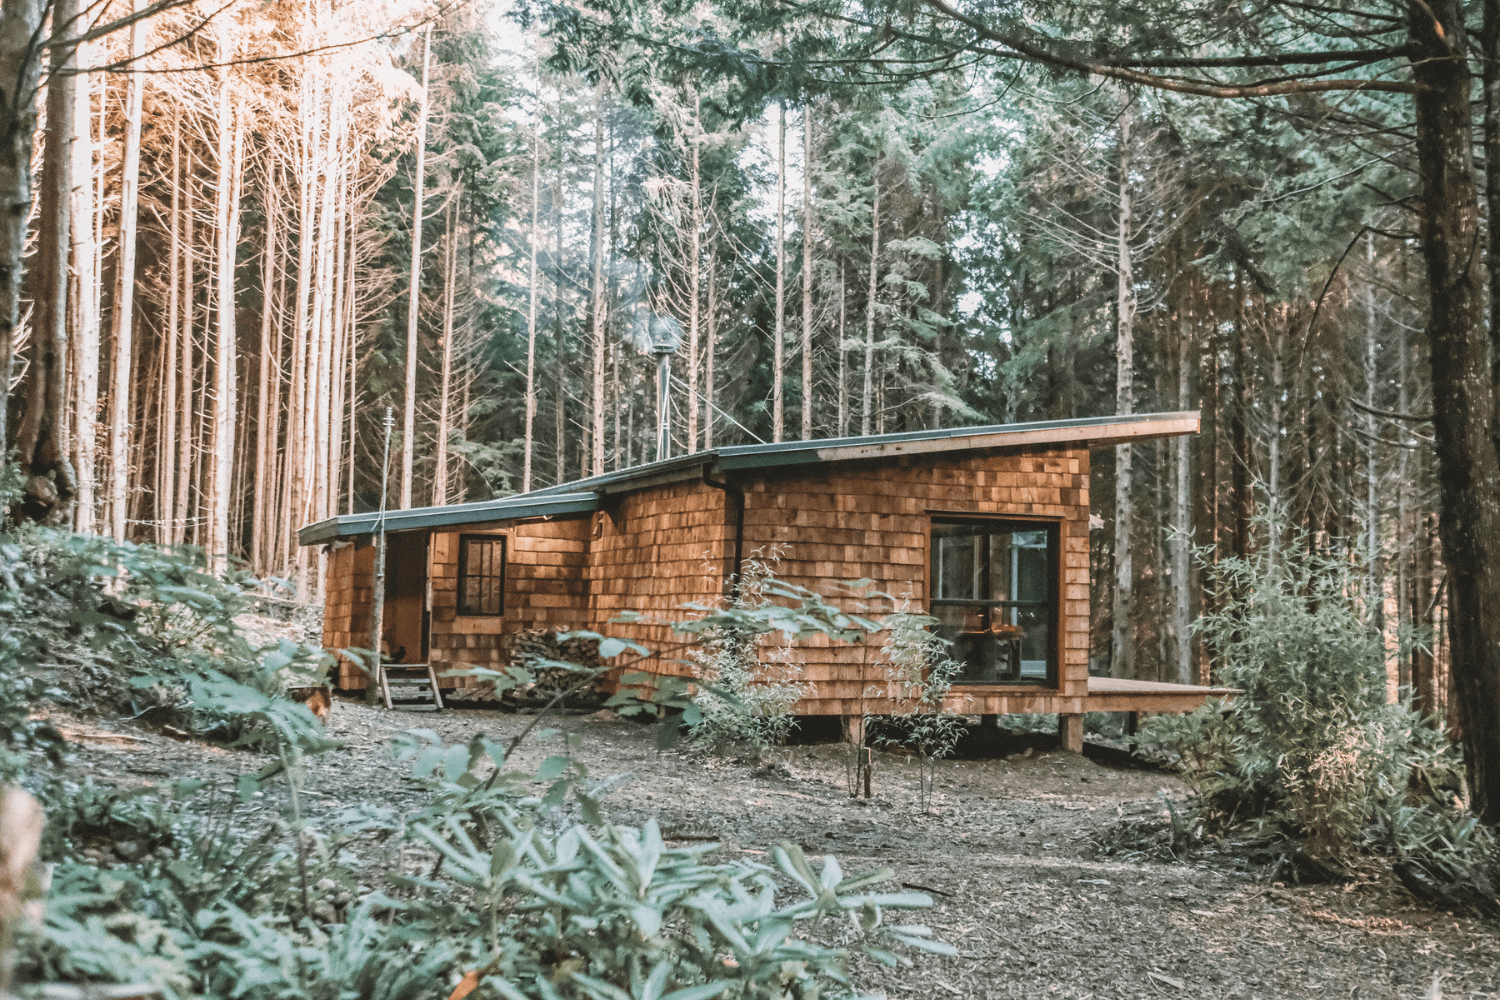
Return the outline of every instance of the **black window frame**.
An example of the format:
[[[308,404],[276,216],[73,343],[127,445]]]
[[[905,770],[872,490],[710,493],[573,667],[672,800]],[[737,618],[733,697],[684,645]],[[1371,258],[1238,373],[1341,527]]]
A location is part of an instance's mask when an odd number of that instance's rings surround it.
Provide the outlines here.
[[[987,615],[990,609],[1042,605],[1050,609],[1046,642],[1047,664],[1045,677],[974,681],[955,679],[954,687],[1024,687],[1048,689],[1060,689],[1061,665],[1061,635],[1064,604],[1061,585],[1062,522],[1057,520],[1004,515],[988,516],[932,514],[930,518],[928,535],[929,545],[927,564],[929,614],[936,614],[939,606],[985,607]],[[1045,532],[1047,540],[1047,561],[1046,602],[1035,602],[949,599],[935,597],[941,587],[934,568],[937,548],[936,536],[931,529],[940,525],[953,525],[985,528],[992,532]],[[987,588],[990,569],[987,565],[984,571]]]
[[[505,612],[505,597],[506,571],[508,564],[508,536],[504,534],[460,534],[456,599],[457,615],[464,617],[502,617]],[[494,611],[475,610],[465,605],[466,585],[469,575],[469,542],[498,544],[500,559],[498,578],[499,608]],[[489,574],[488,578],[494,578],[496,574]]]

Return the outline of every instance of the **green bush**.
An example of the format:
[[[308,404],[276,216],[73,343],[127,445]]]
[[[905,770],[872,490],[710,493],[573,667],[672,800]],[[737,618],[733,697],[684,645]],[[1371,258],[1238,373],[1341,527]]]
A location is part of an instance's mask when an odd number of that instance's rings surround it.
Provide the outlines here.
[[[1220,683],[1239,690],[1227,704],[1212,700],[1188,716],[1157,716],[1144,725],[1138,744],[1176,755],[1206,819],[1227,825],[1240,820],[1272,821],[1303,841],[1310,851],[1333,854],[1371,843],[1371,830],[1409,800],[1408,785],[1415,769],[1456,775],[1461,767],[1455,750],[1404,703],[1386,704],[1385,645],[1352,596],[1359,587],[1339,557],[1319,554],[1298,533],[1266,523],[1267,535],[1283,540],[1250,558],[1220,561],[1215,591],[1231,597],[1224,607],[1201,618],[1195,627],[1213,653]],[[1440,811],[1454,808],[1452,802],[1427,806]]]
[[[265,766],[230,790],[202,789],[186,782],[164,790],[126,791],[56,779],[40,783],[51,820],[43,849],[55,866],[42,926],[21,931],[14,963],[22,982],[148,982],[173,997],[413,1000],[445,995],[466,977],[486,996],[531,1000],[812,1000],[850,995],[846,941],[876,962],[907,963],[909,950],[954,954],[921,926],[887,923],[886,913],[932,905],[921,893],[878,891],[889,870],[848,877],[831,856],[816,870],[792,844],[773,851],[775,866],[709,859],[712,846],[668,847],[652,821],[639,828],[606,825],[582,785],[588,771],[566,751],[545,759],[534,772],[508,766],[508,748],[480,737],[447,746],[433,733],[415,729],[400,750],[432,794],[427,806],[403,818],[360,806],[322,828],[306,823],[300,801],[305,757],[331,747],[311,713],[281,697],[285,677],[304,654],[281,646],[257,650],[233,622],[234,583],[213,580],[171,556],[54,537],[40,551],[27,601],[107,598],[100,551],[131,568],[116,598],[136,613],[76,623],[83,646],[139,653],[125,670],[175,692],[186,712],[222,723],[261,751]],[[796,601],[726,610],[703,628],[733,624],[755,633],[862,635],[862,624],[795,588],[777,590]],[[286,814],[250,825],[234,807],[273,783],[285,786]],[[600,637],[600,655],[647,652],[620,640]],[[569,821],[561,807],[572,792],[585,822]],[[13,654],[6,665],[25,670],[36,664]],[[8,707],[0,722],[13,725],[20,710]]]
[[[909,602],[904,600],[897,610],[884,619],[886,637],[882,650],[883,665],[898,707],[883,724],[876,741],[888,747],[900,747],[911,751],[918,766],[918,806],[925,812],[930,803],[937,763],[952,754],[965,730],[966,720],[947,711],[945,701],[963,665],[951,657],[949,643],[930,630],[940,623],[936,618],[913,611]]]
[[[805,687],[796,681],[801,669],[793,662],[791,645],[784,633],[755,628],[753,613],[773,606],[770,590],[776,579],[774,573],[775,555],[763,559],[759,554],[745,561],[739,586],[713,614],[717,621],[698,632],[699,645],[687,653],[702,684],[694,697],[702,717],[689,728],[690,739],[713,752],[741,746],[756,756],[783,744],[796,722],[791,708],[805,693]]]

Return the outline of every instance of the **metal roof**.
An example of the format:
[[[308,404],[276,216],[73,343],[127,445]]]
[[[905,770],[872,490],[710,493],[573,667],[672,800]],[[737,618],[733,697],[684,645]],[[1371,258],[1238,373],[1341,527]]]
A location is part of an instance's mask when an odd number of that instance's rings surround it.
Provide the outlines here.
[[[594,492],[565,492],[545,495],[525,494],[489,501],[441,506],[337,516],[305,526],[298,531],[299,544],[307,546],[374,532],[380,529],[382,518],[386,532],[395,532],[540,517],[590,513],[600,508],[601,496]]]
[[[880,435],[731,446],[679,456],[494,501],[385,512],[385,530],[390,532],[546,516],[589,513],[601,508],[603,496],[698,477],[705,466],[713,473],[820,463],[1052,444],[1099,445],[1197,433],[1201,416],[1195,410],[955,428]],[[299,542],[306,546],[377,531],[378,512],[332,518],[300,529]]]

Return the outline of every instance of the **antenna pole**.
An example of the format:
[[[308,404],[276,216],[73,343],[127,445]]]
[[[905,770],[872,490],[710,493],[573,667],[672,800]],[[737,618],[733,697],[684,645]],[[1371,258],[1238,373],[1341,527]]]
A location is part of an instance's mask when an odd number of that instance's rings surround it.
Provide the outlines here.
[[[658,461],[668,458],[669,442],[669,409],[670,369],[669,364],[670,352],[658,351],[659,430],[656,457]]]
[[[376,546],[374,558],[374,575],[369,648],[373,651],[374,668],[369,672],[366,696],[367,705],[375,705],[384,688],[384,675],[381,646],[385,581],[386,530],[385,525],[390,449],[393,426],[393,407],[388,406],[384,418],[384,449],[379,510],[376,532]]]

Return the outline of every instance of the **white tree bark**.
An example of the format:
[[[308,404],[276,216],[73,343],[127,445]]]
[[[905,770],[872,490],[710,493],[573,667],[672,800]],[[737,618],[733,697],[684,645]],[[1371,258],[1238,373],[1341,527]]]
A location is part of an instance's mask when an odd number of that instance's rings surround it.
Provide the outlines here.
[[[784,436],[785,270],[785,200],[786,178],[786,109],[784,101],[779,105],[778,136],[775,260],[776,259],[773,359],[773,442],[781,442]]]
[[[72,151],[72,284],[74,293],[71,305],[73,333],[72,356],[74,371],[74,450],[78,481],[78,500],[74,516],[75,530],[90,534],[96,531],[101,353],[100,290],[97,283],[100,248],[95,229],[94,153],[91,74],[81,73],[76,79]],[[124,344],[126,377],[117,376],[111,387],[111,397],[122,395],[127,406],[131,389],[128,374],[130,359],[128,333]],[[122,457],[118,470],[111,464],[109,500],[114,503],[114,480],[124,477],[128,467]],[[91,45],[79,45],[78,58],[85,65],[91,60]],[[124,498],[122,489],[118,510],[120,529],[115,536],[123,538]],[[121,353],[117,333],[115,355]],[[115,430],[111,421],[111,439]]]
[[[801,436],[804,441],[813,438],[814,397],[813,384],[813,271],[812,261],[814,212],[812,175],[813,171],[813,126],[810,106],[803,106],[803,192],[802,259],[802,372]]]
[[[1119,210],[1116,242],[1117,260],[1117,382],[1117,415],[1133,413],[1133,324],[1136,308],[1130,240],[1132,225],[1129,179],[1131,147],[1130,143],[1131,109],[1128,105],[1119,118]],[[1115,588],[1113,606],[1111,673],[1116,677],[1134,677],[1134,644],[1131,626],[1133,574],[1131,544],[1133,513],[1131,498],[1132,468],[1132,447],[1127,443],[1116,446],[1115,521]]]
[[[539,206],[541,137],[539,132],[533,136],[531,191],[531,216],[529,246],[526,386],[522,492],[529,492],[531,488],[534,447],[534,426],[537,409],[536,362],[537,311],[539,297],[538,280]]]
[[[113,329],[114,344],[110,423],[110,491],[111,531],[117,540],[125,539],[129,461],[128,448],[130,437],[130,367],[133,345],[141,139],[144,79],[135,69],[144,48],[144,26],[137,20],[129,28],[130,71],[127,76],[125,108],[125,131],[121,169],[121,199],[119,249]],[[131,10],[134,15],[140,11],[140,0],[132,0]]]
[[[869,268],[866,316],[866,332],[864,350],[863,391],[861,421],[861,436],[868,436],[872,429],[872,412],[875,394],[874,379],[875,333],[878,292],[880,233],[880,190],[877,159],[872,174],[874,185],[872,204],[871,260]]]
[[[403,419],[400,509],[409,509],[412,503],[418,339],[418,313],[421,279],[422,230],[424,211],[424,185],[427,125],[429,110],[429,77],[432,29],[429,24],[424,35],[422,80],[416,140],[416,154],[411,259],[411,286],[408,303],[405,382]]]

